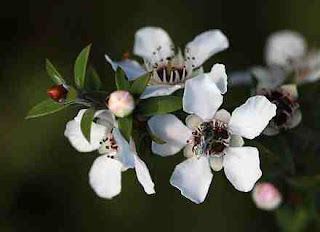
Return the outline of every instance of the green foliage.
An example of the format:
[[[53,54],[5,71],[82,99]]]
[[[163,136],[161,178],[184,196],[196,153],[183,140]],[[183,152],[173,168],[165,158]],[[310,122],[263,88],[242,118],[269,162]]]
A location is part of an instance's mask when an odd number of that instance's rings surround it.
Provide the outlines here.
[[[124,137],[129,143],[132,132],[133,119],[132,115],[129,115],[129,116],[121,118],[117,118],[118,126],[119,129],[123,137]]]
[[[84,89],[86,89],[88,91],[96,91],[100,90],[101,86],[101,80],[97,72],[93,67],[89,67],[87,70],[87,73],[85,83]]]
[[[285,232],[299,232],[304,231],[310,220],[310,216],[305,208],[301,207],[296,208],[294,209],[288,206],[286,206],[281,208],[276,211],[276,217],[279,227]]]
[[[90,108],[86,110],[82,118],[81,123],[81,130],[83,134],[89,143],[90,143],[91,130],[91,126],[94,118],[94,110],[91,108]]]
[[[47,60],[46,58],[46,69],[49,76],[54,83],[58,85],[64,84],[66,83],[62,76],[53,65],[48,58]]]
[[[126,76],[124,71],[118,66],[116,70],[115,76],[116,86],[118,90],[129,90],[130,86],[130,84],[127,77]]]
[[[151,98],[141,101],[138,107],[139,112],[144,116],[150,116],[158,114],[163,114],[172,112],[180,110],[182,107],[182,98],[177,96],[161,96],[159,97],[155,97]]]
[[[133,81],[132,82],[129,92],[134,95],[141,95],[142,91],[143,92],[147,85],[151,77],[151,73],[146,73],[144,74]]]
[[[74,67],[74,80],[77,88],[81,89],[84,88],[86,75],[86,70],[89,54],[90,54],[91,44],[90,44],[82,50],[76,59]]]

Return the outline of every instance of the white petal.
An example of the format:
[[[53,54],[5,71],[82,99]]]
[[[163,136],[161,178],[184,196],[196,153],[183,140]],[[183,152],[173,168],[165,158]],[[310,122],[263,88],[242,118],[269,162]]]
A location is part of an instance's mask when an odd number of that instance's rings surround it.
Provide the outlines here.
[[[209,163],[207,157],[200,157],[199,160],[196,156],[192,156],[194,157],[188,159],[176,166],[170,180],[171,185],[172,185],[180,190],[182,195],[194,202],[198,204],[204,201],[209,189],[213,176],[210,169]]]
[[[142,75],[145,73],[146,73],[146,71],[137,61],[129,59],[127,59],[120,61],[112,61],[110,57],[106,54],[105,55],[106,61],[110,63],[114,71],[115,70],[116,70],[118,66],[124,71],[129,81],[133,80]]]
[[[214,118],[226,123],[230,123],[229,122],[231,116],[230,113],[226,110],[225,109],[221,109],[215,114]]]
[[[200,66],[208,59],[213,55],[228,48],[229,47],[229,43],[227,37],[219,30],[211,30],[204,32],[195,37],[193,40],[186,45],[185,54],[187,61],[194,65],[194,67],[198,67]]]
[[[227,92],[227,76],[225,68],[226,67],[222,64],[214,64],[216,65],[212,66],[210,73],[208,73],[208,74],[217,86],[221,92],[223,94]]]
[[[223,101],[223,98],[220,91],[216,85],[207,74],[203,74],[188,80],[186,83],[185,89],[183,97],[183,110],[190,114],[195,114],[199,116],[205,120],[209,120],[213,117]]]
[[[109,131],[113,128],[115,127],[116,121],[115,116],[108,110],[99,110],[97,111],[96,111],[94,116],[95,118],[96,123],[100,125],[104,126],[108,129],[106,130]]]
[[[124,167],[129,168],[134,168],[135,164],[135,160],[134,159],[135,152],[131,150],[131,148],[129,144],[121,134],[118,128],[114,128],[112,132],[116,143],[118,147],[116,158],[121,162]]]
[[[118,161],[114,159],[108,158],[107,159],[107,155],[103,155],[98,157],[94,162],[90,170],[89,175],[89,181],[91,186],[98,196],[104,198],[111,199],[117,195],[121,192],[121,172],[122,164]]]
[[[164,96],[169,95],[178,90],[179,89],[183,88],[183,85],[148,85],[143,92],[140,97],[140,99],[146,99],[151,97]]]
[[[184,148],[183,152],[184,156],[184,157],[189,158],[190,158],[195,155],[192,149],[193,147],[193,145],[191,144],[187,144]]]
[[[238,135],[231,135],[231,139],[230,144],[231,147],[242,147],[244,145],[244,141],[242,137]]]
[[[276,105],[270,102],[266,97],[262,96],[255,96],[250,98],[242,105],[234,110],[231,117],[229,124],[230,129],[231,129],[233,134],[240,135],[248,139],[252,139],[259,135],[264,129],[268,124],[271,119],[276,115]]]
[[[182,149],[186,144],[183,145],[183,144],[172,143],[168,142],[164,144],[160,144],[153,142],[152,143],[152,152],[155,154],[162,156],[162,157],[171,156],[177,153],[182,150]]]
[[[288,94],[295,99],[299,98],[298,97],[298,92],[297,85],[295,84],[285,84],[287,85],[283,85],[280,87],[281,89],[282,90]]]
[[[262,173],[260,169],[259,153],[257,149],[253,147],[234,147],[232,148],[230,147],[225,150],[224,163],[223,163],[225,174],[227,178],[237,190],[245,192],[251,191],[254,186],[257,180],[261,177]]]
[[[144,190],[147,194],[154,194],[155,192],[154,188],[154,184],[151,178],[151,176],[147,167],[145,163],[136,155],[134,156],[135,160],[135,169],[138,181],[143,186]]]
[[[217,172],[218,171],[222,170],[223,166],[223,161],[224,157],[223,155],[221,156],[211,156],[209,157],[210,165],[213,170]]]
[[[173,143],[179,145],[185,146],[186,145],[186,141],[191,137],[191,130],[182,123],[175,115],[171,114],[165,114],[163,115],[158,115],[154,116],[149,120],[148,121],[148,125],[151,131],[154,135],[158,137],[162,140],[168,143]]]
[[[265,135],[270,136],[274,136],[280,133],[280,130],[279,129],[274,127],[275,126],[270,126],[268,125],[263,131],[262,133]]]
[[[259,89],[264,88],[276,88],[284,82],[286,78],[286,74],[285,70],[277,66],[274,66],[266,68],[257,66],[258,67],[252,67],[251,72],[257,80],[258,82],[257,88]]]
[[[174,51],[172,49],[173,44],[170,37],[167,32],[160,28],[156,27],[145,27],[140,29],[136,32],[135,37],[133,52],[136,55],[144,58],[150,62],[156,62],[162,59],[166,59],[167,57],[171,57],[174,55]]]
[[[186,122],[187,127],[191,129],[192,130],[196,129],[203,121],[199,116],[195,115],[188,115],[185,120]]]
[[[243,70],[239,71],[236,71],[228,74],[229,78],[230,81],[232,86],[245,85],[250,84],[252,80],[252,78],[251,74],[249,70]]]
[[[280,31],[269,36],[269,37],[266,43],[265,54],[266,63],[269,65],[274,65],[285,66],[290,65],[290,63],[298,58],[302,57],[306,53],[307,45],[305,39],[299,33],[291,31],[285,30],[284,31]]]
[[[100,145],[100,142],[106,134],[109,128],[105,127],[105,126],[94,123],[93,122],[91,127],[90,144],[87,140],[82,133],[81,128],[81,120],[86,110],[84,109],[83,109],[79,111],[77,116],[66,124],[66,128],[64,134],[67,137],[71,144],[77,151],[82,152],[90,152],[98,149]]]

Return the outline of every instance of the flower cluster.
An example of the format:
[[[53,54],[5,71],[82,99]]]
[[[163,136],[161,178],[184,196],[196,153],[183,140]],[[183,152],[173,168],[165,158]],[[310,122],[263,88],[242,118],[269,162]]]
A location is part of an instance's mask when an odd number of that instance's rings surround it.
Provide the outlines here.
[[[263,176],[260,164],[261,150],[267,150],[258,142],[253,140],[262,134],[269,135],[280,135],[289,129],[296,127],[302,120],[297,87],[294,83],[299,83],[316,80],[319,72],[318,52],[307,52],[305,40],[299,34],[288,31],[276,33],[269,38],[266,47],[266,67],[255,67],[250,70],[257,83],[252,89],[252,94],[242,99],[237,97],[237,105],[229,104],[233,89],[228,92],[228,78],[225,65],[219,63],[214,65],[206,72],[202,65],[212,56],[228,48],[229,42],[226,36],[219,30],[211,30],[201,33],[185,46],[184,51],[175,47],[167,32],[158,27],[145,27],[136,32],[133,47],[133,54],[143,59],[142,64],[128,56],[121,60],[115,61],[105,54],[106,60],[114,70],[116,90],[110,93],[103,89],[103,82],[94,68],[88,65],[91,44],[83,49],[75,61],[74,70],[74,85],[67,83],[50,61],[46,59],[46,69],[54,85],[47,89],[48,99],[35,106],[28,114],[27,118],[34,118],[57,112],[72,105],[78,108],[78,115],[66,124],[64,135],[78,152],[95,152],[99,154],[89,172],[89,182],[92,188],[99,197],[110,199],[121,193],[121,176],[124,171],[134,169],[138,180],[147,194],[155,194],[155,184],[146,164],[139,156],[142,152],[139,142],[144,133],[149,133],[150,148],[153,154],[165,157],[183,153],[185,160],[176,166],[170,178],[170,184],[179,190],[183,196],[198,204],[204,202],[210,187],[214,173],[223,169],[226,177],[235,189],[242,192],[252,192],[253,200],[260,209],[271,210],[278,208],[282,201],[282,193],[272,184],[268,182],[255,183]],[[294,73],[293,83],[286,82],[287,75]]]

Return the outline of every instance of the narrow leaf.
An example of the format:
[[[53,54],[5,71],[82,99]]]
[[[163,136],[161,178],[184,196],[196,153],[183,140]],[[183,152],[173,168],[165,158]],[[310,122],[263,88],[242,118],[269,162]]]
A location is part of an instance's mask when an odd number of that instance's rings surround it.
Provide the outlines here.
[[[26,119],[35,118],[43,116],[57,112],[69,106],[67,105],[69,104],[59,104],[55,102],[51,99],[50,98],[48,99],[43,101],[32,108],[28,113],[26,117]]]
[[[159,96],[161,97],[156,97],[147,99],[142,101],[141,102],[138,106],[139,106],[140,113],[145,116],[151,116],[157,114],[163,114],[173,112],[181,109],[182,107],[182,98],[177,96]]]
[[[84,87],[86,74],[86,69],[89,55],[91,46],[91,44],[90,44],[81,51],[77,58],[75,62],[74,69],[74,78],[76,86],[76,87],[81,89]]]
[[[130,141],[130,139],[132,131],[132,124],[133,122],[132,115],[129,115],[129,116],[122,118],[117,118],[118,126],[119,129],[124,138],[128,141]]]
[[[151,75],[151,73],[146,73],[144,74],[133,81],[132,82],[129,92],[134,95],[139,95],[143,92],[147,85],[150,79]]]
[[[101,87],[101,80],[97,72],[93,67],[89,67],[87,71],[87,75],[86,77],[84,89],[91,91],[98,91]]]
[[[54,83],[58,85],[64,84],[66,83],[62,76],[56,69],[50,61],[49,59],[46,59],[46,69],[49,76]]]
[[[81,130],[83,134],[89,143],[90,143],[90,139],[91,129],[92,122],[94,118],[94,110],[91,108],[90,108],[86,110],[82,118],[81,123]]]
[[[124,71],[118,66],[116,70],[115,78],[116,84],[118,90],[129,90],[130,86],[128,79],[126,76]]]

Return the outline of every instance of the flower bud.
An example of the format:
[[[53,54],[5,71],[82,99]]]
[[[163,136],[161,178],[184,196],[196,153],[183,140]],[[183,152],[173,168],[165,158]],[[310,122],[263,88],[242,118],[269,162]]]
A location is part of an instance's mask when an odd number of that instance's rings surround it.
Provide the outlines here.
[[[282,201],[282,197],[280,192],[279,191],[275,186],[270,183],[266,182],[261,182],[256,184],[252,192],[252,197],[257,207],[257,208],[270,211],[275,209],[278,208]]]
[[[133,111],[135,107],[134,100],[130,93],[127,91],[122,90],[118,90],[110,94],[107,104],[107,106],[109,109],[115,116],[120,117],[124,117],[128,115]]]
[[[52,86],[46,90],[47,95],[52,99],[57,102],[61,102],[66,99],[68,92],[67,88],[63,85],[54,85]]]

